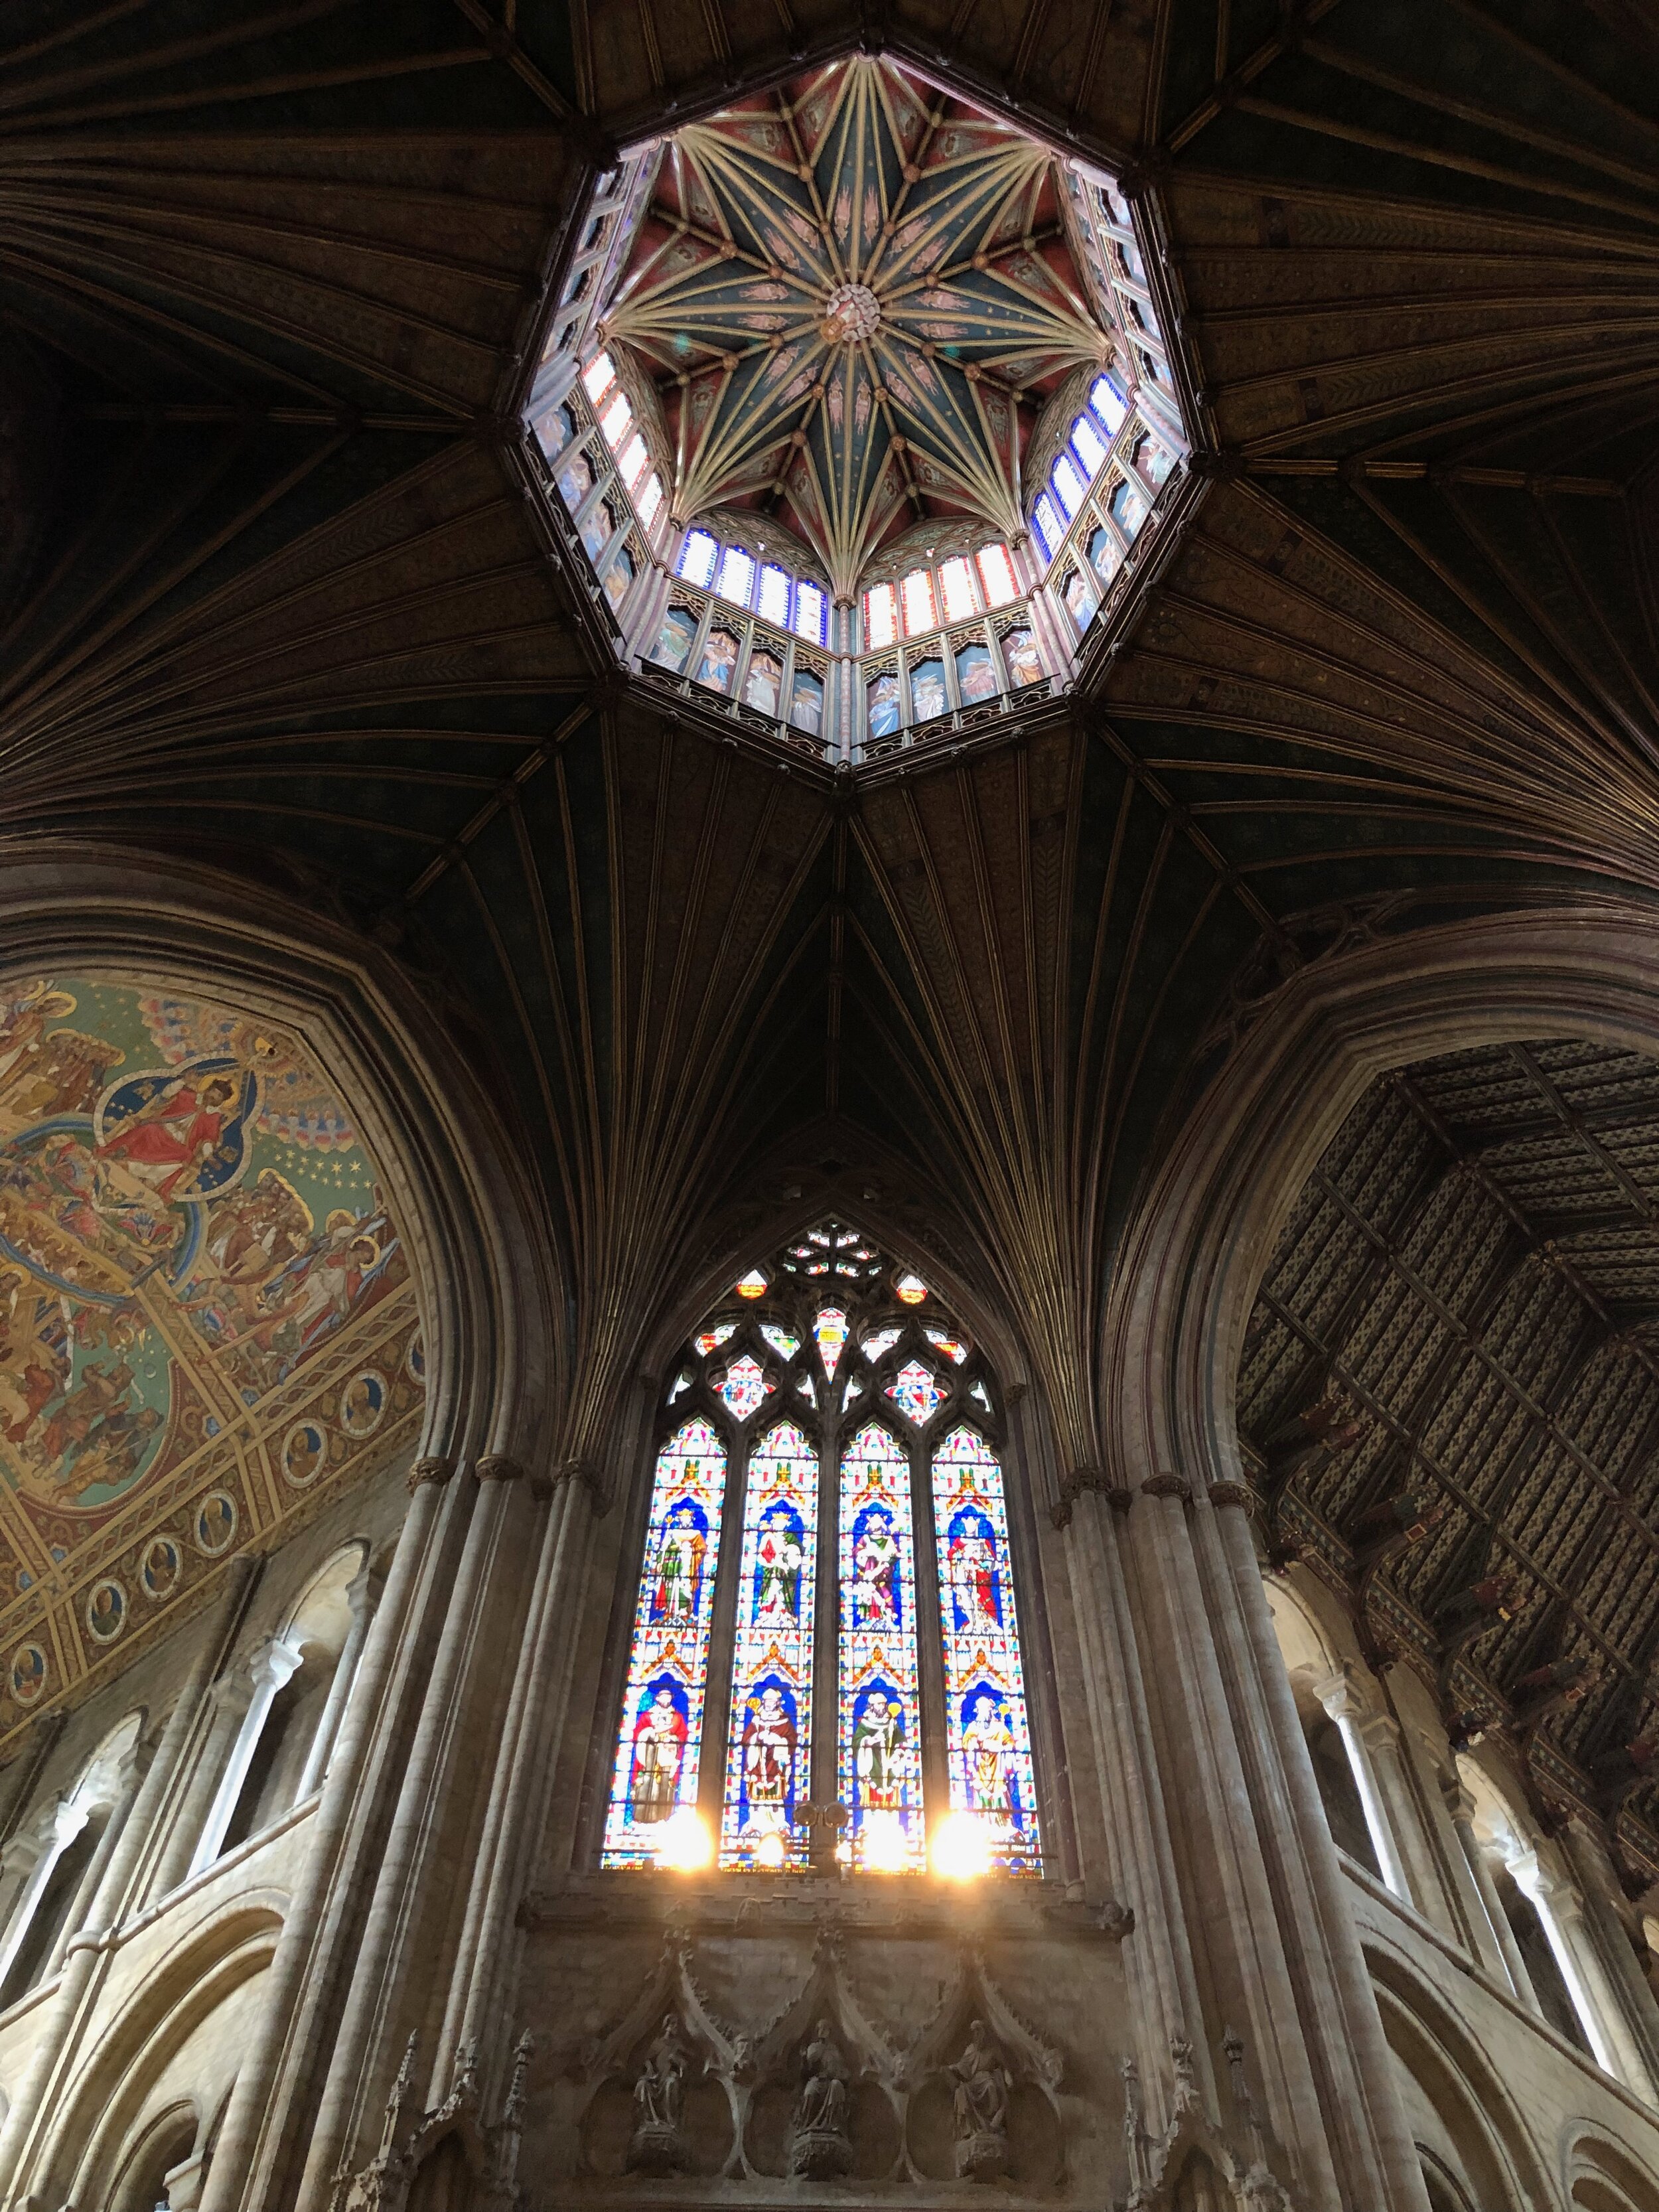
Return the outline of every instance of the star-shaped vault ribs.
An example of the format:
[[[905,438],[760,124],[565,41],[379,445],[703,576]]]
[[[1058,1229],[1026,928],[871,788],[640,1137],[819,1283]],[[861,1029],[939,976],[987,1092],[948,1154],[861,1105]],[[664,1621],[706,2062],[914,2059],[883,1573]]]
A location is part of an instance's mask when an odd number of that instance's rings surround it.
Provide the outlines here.
[[[890,63],[859,58],[677,134],[665,143],[649,208],[602,331],[607,345],[630,347],[657,386],[673,447],[672,511],[682,524],[717,504],[754,501],[784,511],[821,554],[834,590],[850,596],[866,560],[888,536],[930,514],[975,516],[1000,535],[1023,527],[1022,452],[1042,401],[1073,368],[1111,359],[1105,316],[1070,249],[1054,157],[1031,140],[921,86]]]

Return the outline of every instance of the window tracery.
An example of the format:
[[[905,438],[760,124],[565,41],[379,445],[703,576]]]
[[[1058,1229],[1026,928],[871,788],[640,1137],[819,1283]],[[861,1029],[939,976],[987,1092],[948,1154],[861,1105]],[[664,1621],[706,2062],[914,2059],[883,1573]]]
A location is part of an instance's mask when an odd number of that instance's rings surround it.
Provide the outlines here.
[[[1000,1437],[1000,1391],[974,1341],[924,1281],[843,1223],[817,1226],[740,1282],[671,1369],[663,1399],[602,1854],[608,1868],[695,1864],[713,1854],[725,1870],[805,1871],[832,1854],[852,1870],[901,1874],[941,1863],[937,1838],[949,1822],[954,1871],[1041,1872],[1036,1784]]]

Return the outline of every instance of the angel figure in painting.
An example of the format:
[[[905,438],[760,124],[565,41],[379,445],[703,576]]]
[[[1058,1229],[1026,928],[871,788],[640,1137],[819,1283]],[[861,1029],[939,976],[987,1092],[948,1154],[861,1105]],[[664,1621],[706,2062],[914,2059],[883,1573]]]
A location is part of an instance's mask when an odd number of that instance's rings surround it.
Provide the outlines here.
[[[687,1722],[676,1705],[672,1690],[659,1686],[640,1714],[635,1728],[629,1802],[634,1821],[642,1824],[655,1824],[666,1820],[674,1810],[688,1736]]]

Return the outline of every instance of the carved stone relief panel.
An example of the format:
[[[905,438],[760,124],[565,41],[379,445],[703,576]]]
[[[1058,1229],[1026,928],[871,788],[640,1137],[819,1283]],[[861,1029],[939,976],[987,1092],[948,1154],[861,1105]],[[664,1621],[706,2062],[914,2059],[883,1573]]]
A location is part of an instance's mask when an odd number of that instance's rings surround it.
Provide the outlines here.
[[[1129,2184],[1120,2055],[1128,2038],[1120,1950],[1127,1916],[1013,1888],[996,1898],[871,1898],[835,1883],[778,1885],[660,1899],[640,1888],[578,1878],[558,1893],[527,1901],[529,2025],[535,2037],[522,2172],[556,2188],[558,2203],[632,2201],[649,2181],[672,2182],[672,2194],[738,2201],[843,2201],[849,2182],[915,2201],[1051,2202],[1124,2195]]]

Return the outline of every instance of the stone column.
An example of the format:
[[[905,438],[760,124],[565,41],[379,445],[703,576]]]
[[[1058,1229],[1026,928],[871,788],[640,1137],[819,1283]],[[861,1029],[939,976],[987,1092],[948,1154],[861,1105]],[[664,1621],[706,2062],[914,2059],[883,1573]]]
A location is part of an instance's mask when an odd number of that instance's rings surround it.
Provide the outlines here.
[[[274,1636],[258,1644],[226,1688],[222,1708],[228,1720],[240,1714],[187,1867],[185,1879],[203,1871],[218,1859],[274,1699],[303,1662],[301,1650]],[[211,1772],[211,1762],[204,1760],[204,1767]]]
[[[1314,1692],[1341,1735],[1382,1878],[1391,1891],[1405,1903],[1414,1902],[1379,1765],[1386,1760],[1391,1768],[1396,1797],[1404,1790],[1392,1723],[1372,1706],[1356,1682],[1352,1668],[1345,1665],[1325,1680],[1313,1685]]]
[[[1476,1946],[1480,1963],[1508,1984],[1519,2001],[1540,2017],[1542,2011],[1474,1827],[1474,1801],[1461,1783],[1454,1779],[1443,1784],[1443,1794],[1480,1909],[1477,1929],[1483,1926],[1489,1942]]]
[[[1169,1631],[1193,1650],[1187,1707],[1201,1715],[1206,1757],[1189,1785],[1201,1806],[1187,1911],[1200,1919],[1218,2002],[1245,2002],[1270,2122],[1297,2171],[1281,2175],[1297,2204],[1428,2212],[1425,2189],[1352,1911],[1352,1892],[1333,1844],[1269,1612],[1241,1486],[1219,1484],[1184,1510],[1169,1494],[1160,1500],[1164,1542],[1173,1562],[1184,1536],[1194,1571],[1170,1580],[1164,1601]],[[1229,1856],[1237,1861],[1237,1898],[1220,1906],[1218,1882]]]
[[[380,1594],[380,1580],[366,1565],[348,1586],[346,1595],[351,1621],[334,1670],[324,1710],[314,1733],[295,1795],[296,1802],[307,1798],[324,1780],[335,1739],[351,1691],[370,1624]]]
[[[1644,2074],[1650,2083],[1659,2080],[1659,2008],[1612,1894],[1618,1880],[1602,1843],[1577,1820],[1569,1821],[1558,1840],[1583,1899],[1589,1935],[1619,1996],[1621,2013],[1643,2057]]]
[[[203,2212],[289,2199],[283,2169],[304,2154],[315,2075],[325,2065],[343,1990],[357,1953],[365,1895],[384,1844],[388,1807],[401,1784],[410,1741],[409,1713],[422,1694],[432,1671],[437,1635],[471,1510],[470,1486],[452,1483],[453,1461],[430,1455],[416,1461],[410,1477],[411,1498],[380,1605],[374,1612],[352,1694],[343,1715],[317,1812],[308,1829],[307,1856],[265,1982],[261,2009],[240,2068],[203,2194]]]
[[[435,2077],[446,2081],[459,2050],[471,2042],[483,2051],[486,2081],[505,2064],[514,2027],[507,2014],[516,1961],[515,1915],[542,1838],[569,1698],[574,1638],[591,1544],[597,1486],[587,1469],[574,1462],[559,1469],[544,1532],[532,1597],[520,1644],[510,1704],[497,1751],[491,1792],[443,2030],[434,2059]]]
[[[52,1876],[63,1856],[85,1828],[90,1814],[87,1805],[59,1799],[29,1831],[15,1837],[4,1853],[6,1873],[15,1865],[23,1878],[3,1938],[0,1940],[0,1987],[4,1983],[23,1945]]]
[[[1582,1899],[1574,1884],[1534,1850],[1518,1853],[1507,1862],[1512,1875],[1537,1912],[1553,1954],[1598,2063],[1634,2094],[1652,2104],[1655,2094],[1645,2065],[1585,1923]]]
[[[408,1984],[416,1972],[428,1983],[447,1965],[434,1947],[451,1940],[458,1881],[471,1851],[474,1781],[467,1768],[480,1757],[479,1724],[495,1732],[502,1686],[501,1650],[517,1644],[526,1564],[538,1548],[530,1488],[515,1462],[490,1454],[477,1462],[475,1493],[454,1577],[440,1601],[435,1647],[378,1864],[309,2141],[298,2197],[303,2212],[328,2203],[337,2165],[355,2161],[367,2130],[379,2127],[386,2094],[411,2023],[403,2010]],[[210,2182],[208,2212],[220,2212],[216,2175]]]
[[[1164,1796],[1158,1782],[1157,1759],[1121,1552],[1118,1516],[1103,1490],[1085,1488],[1071,1503],[1064,1522],[1066,1551],[1103,1820],[1109,1856],[1107,1875],[1115,1899],[1134,1915],[1133,1930],[1123,1948],[1124,1972],[1135,1996],[1136,2059],[1146,2100],[1146,2124],[1157,2134],[1174,2116],[1166,2079],[1171,2043],[1192,2036],[1202,2017]]]
[[[88,2016],[87,1997],[102,1960],[104,1934],[119,1922],[141,1889],[143,1865],[164,1824],[208,1691],[258,1578],[259,1562],[246,1555],[231,1562],[188,1676],[162,1729],[159,1746],[131,1800],[79,1930],[70,1939],[56,1997],[39,2027],[33,2053],[0,2132],[0,2185],[9,2205],[27,2194],[38,2120],[49,2124],[57,2101],[52,2094],[76,2062],[73,2028]]]
[[[55,1971],[63,1962],[95,1902],[129,1822],[150,1761],[149,1749],[140,1739],[126,1750],[110,1780],[108,1794],[89,1802],[89,1814],[101,1810],[104,1815],[95,1846],[78,1887],[47,1971]]]

